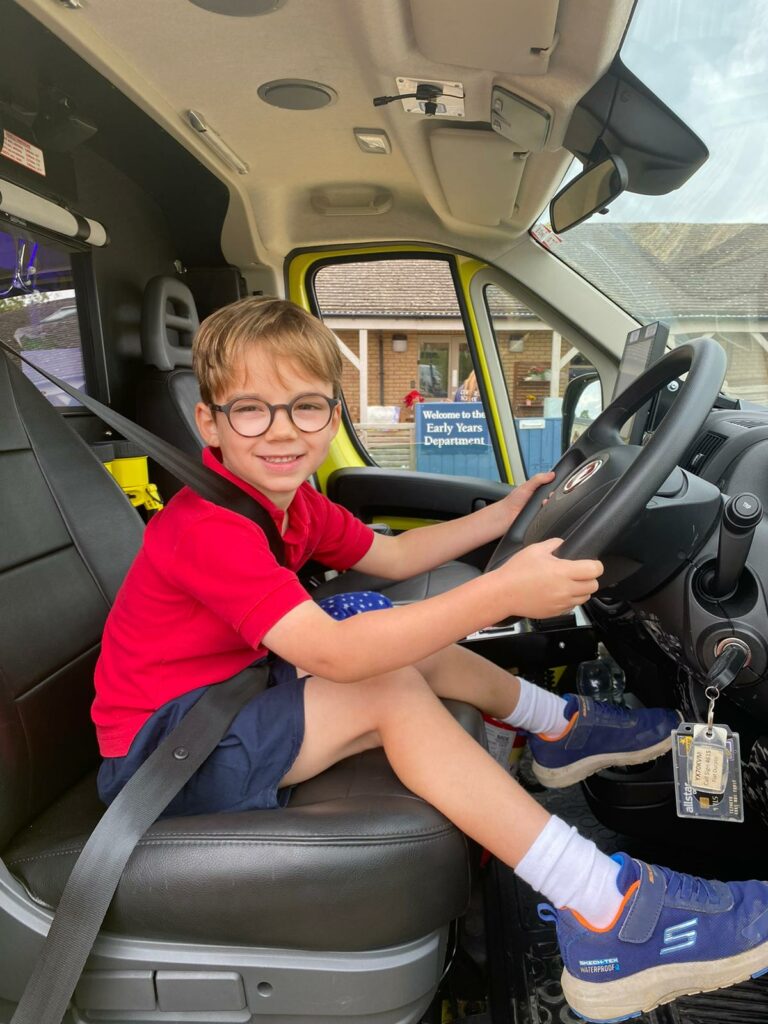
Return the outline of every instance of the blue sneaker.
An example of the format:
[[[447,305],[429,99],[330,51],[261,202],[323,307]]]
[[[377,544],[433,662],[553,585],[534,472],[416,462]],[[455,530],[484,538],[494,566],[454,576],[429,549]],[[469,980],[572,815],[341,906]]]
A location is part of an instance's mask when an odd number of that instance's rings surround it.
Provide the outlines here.
[[[594,929],[575,912],[540,906],[540,917],[555,920],[564,969],[561,981],[564,996],[575,1013],[587,1020],[603,1024],[630,1019],[681,996],[724,988],[768,971],[768,883],[755,881],[726,883],[709,881],[633,860],[623,853],[613,857],[621,866],[617,882],[625,897],[615,922],[606,928]]]
[[[645,763],[671,750],[672,734],[681,722],[678,712],[659,708],[631,708],[598,701],[582,696],[566,695],[568,723],[562,733],[556,736],[532,735],[528,739],[533,761],[533,773],[544,786],[558,788],[572,785],[605,768]]]

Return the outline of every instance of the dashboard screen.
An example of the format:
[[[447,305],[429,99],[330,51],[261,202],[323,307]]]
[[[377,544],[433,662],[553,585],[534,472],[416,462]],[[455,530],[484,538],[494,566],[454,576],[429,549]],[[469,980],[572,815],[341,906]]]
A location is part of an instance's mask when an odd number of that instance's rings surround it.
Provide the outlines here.
[[[657,321],[628,333],[612,397],[613,401],[637,378],[651,365],[664,355],[669,331],[665,324]],[[652,403],[648,402],[621,429],[621,436],[630,443],[637,444],[641,442]]]
[[[613,400],[617,397],[639,376],[653,363],[657,361],[664,354],[668,333],[667,327],[660,322],[655,322],[642,328],[635,329],[628,334],[613,394]]]

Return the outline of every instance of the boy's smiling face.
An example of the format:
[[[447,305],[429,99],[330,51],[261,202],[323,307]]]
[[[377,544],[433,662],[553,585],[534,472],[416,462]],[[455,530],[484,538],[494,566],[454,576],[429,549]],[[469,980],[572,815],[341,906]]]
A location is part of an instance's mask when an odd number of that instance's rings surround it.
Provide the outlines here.
[[[328,425],[316,433],[303,433],[290,420],[286,410],[278,410],[268,431],[257,437],[243,437],[233,429],[224,413],[214,411],[201,402],[195,409],[197,427],[206,443],[221,450],[223,463],[228,470],[261,492],[279,508],[287,509],[299,486],[313,474],[325,459],[331,442],[338,429],[340,418],[340,405],[335,407]],[[248,345],[235,368],[232,383],[223,394],[214,396],[217,404],[224,405],[239,397],[255,397],[273,405],[289,404],[296,396],[313,393],[333,398],[332,384],[307,373],[293,361],[275,360],[256,345]]]

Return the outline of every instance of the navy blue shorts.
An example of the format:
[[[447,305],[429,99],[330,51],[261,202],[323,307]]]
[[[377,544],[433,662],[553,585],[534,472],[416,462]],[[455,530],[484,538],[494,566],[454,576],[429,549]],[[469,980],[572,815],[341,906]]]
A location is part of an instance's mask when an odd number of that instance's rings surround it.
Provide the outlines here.
[[[277,657],[271,662],[268,687],[257,695],[240,710],[217,747],[166,808],[161,817],[284,807],[290,795],[290,788],[278,789],[279,782],[292,767],[304,739],[304,686],[306,677],[298,678],[296,668]],[[105,804],[111,803],[132,775],[207,689],[200,687],[166,703],[148,719],[134,739],[127,754],[122,757],[104,759],[98,773],[97,783],[99,796]]]

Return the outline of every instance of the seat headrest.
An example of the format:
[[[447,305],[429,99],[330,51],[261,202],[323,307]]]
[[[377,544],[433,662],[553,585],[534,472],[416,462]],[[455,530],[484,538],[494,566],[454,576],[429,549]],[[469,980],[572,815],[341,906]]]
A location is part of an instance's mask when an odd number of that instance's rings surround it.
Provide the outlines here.
[[[156,276],[149,281],[144,290],[141,319],[141,344],[144,364],[169,371],[179,367],[191,368],[192,364],[192,342],[199,325],[198,317],[194,299],[188,287],[176,278],[168,276]]]

